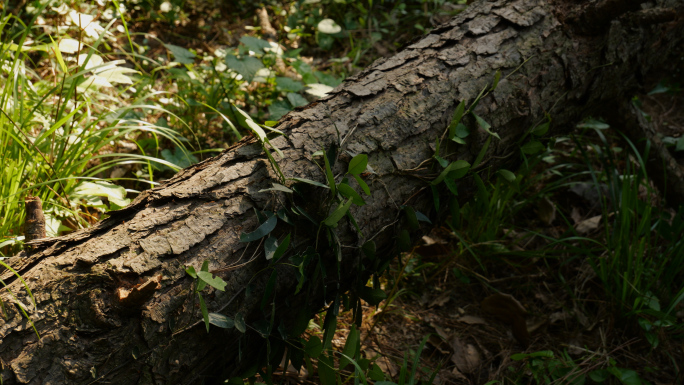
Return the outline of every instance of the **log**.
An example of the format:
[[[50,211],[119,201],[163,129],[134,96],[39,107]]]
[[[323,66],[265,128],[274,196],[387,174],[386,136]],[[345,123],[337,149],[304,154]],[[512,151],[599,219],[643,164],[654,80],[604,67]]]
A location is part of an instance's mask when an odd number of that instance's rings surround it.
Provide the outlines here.
[[[398,252],[398,234],[408,228],[401,206],[409,206],[437,220],[447,206],[444,201],[436,211],[429,182],[438,177],[440,169],[433,160],[437,139],[442,139],[460,101],[470,107],[484,89],[485,93],[474,110],[501,139],[493,138],[480,164],[473,171],[485,177],[500,167],[515,167],[530,130],[551,118],[550,136],[569,131],[582,116],[600,116],[605,109],[628,100],[641,86],[640,79],[660,62],[661,54],[681,45],[684,34],[683,8],[680,1],[661,0],[642,8],[642,1],[626,0],[575,1],[511,0],[478,0],[458,16],[391,57],[379,60],[358,75],[348,79],[328,96],[282,118],[277,128],[287,134],[270,140],[284,154],[274,158],[286,178],[305,178],[326,184],[321,158],[312,157],[313,152],[338,148],[332,172],[340,183],[354,154],[367,154],[369,167],[363,177],[372,191],[364,206],[352,205],[350,211],[359,229],[345,216],[331,232],[319,225],[332,211],[330,189],[281,180],[256,137],[244,139],[218,156],[186,168],[160,186],[143,192],[127,207],[94,226],[62,237],[32,241],[32,255],[21,254],[9,261],[35,294],[35,307],[21,282],[11,271],[1,276],[14,295],[3,292],[6,314],[0,321],[0,352],[2,384],[163,383],[215,383],[270,362],[277,365],[287,344],[295,344],[303,322],[331,303],[338,305],[341,291],[358,292],[372,274]],[[185,270],[190,265],[198,272],[206,260],[210,271],[228,282],[224,292],[207,287],[202,293],[209,311],[245,321],[248,332],[204,326],[192,277]],[[282,241],[287,233],[292,237],[289,249],[276,264],[265,259],[263,240],[240,242],[240,234],[254,231],[260,225],[256,212],[291,210],[280,218],[272,234]],[[465,160],[472,164],[490,136],[470,113],[463,121],[471,132],[464,146],[442,140],[440,153],[449,160]],[[306,282],[295,295],[300,276],[295,265],[307,256],[310,262],[303,270]],[[459,180],[460,200],[468,197],[472,177]],[[276,182],[295,188],[299,193],[267,191]],[[376,245],[375,259],[364,255],[361,249],[371,239]],[[424,225],[410,232],[414,239],[429,228]],[[352,177],[349,185],[361,192]],[[264,291],[274,293],[264,300]],[[19,309],[29,313],[29,322]]]

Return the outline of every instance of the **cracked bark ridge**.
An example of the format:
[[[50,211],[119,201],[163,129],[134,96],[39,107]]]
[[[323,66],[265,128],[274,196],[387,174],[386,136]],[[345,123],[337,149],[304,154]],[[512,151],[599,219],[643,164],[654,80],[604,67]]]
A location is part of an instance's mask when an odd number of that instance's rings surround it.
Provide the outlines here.
[[[208,335],[203,325],[192,326],[201,318],[185,266],[201,267],[203,260],[228,283],[225,293],[209,289],[205,296],[208,308],[232,317],[240,311],[250,326],[267,317],[260,307],[266,277],[258,273],[267,265],[259,243],[239,243],[239,235],[259,226],[253,209],[275,211],[291,200],[319,221],[325,219],[327,191],[305,185],[306,199],[261,190],[270,188],[275,176],[258,143],[247,138],[220,155],[183,170],[161,186],[141,193],[130,205],[92,228],[58,238],[31,242],[38,252],[13,258],[10,262],[24,277],[36,296],[37,308],[33,308],[16,279],[6,272],[1,277],[17,295],[16,300],[3,294],[9,317],[0,321],[0,355],[3,383],[61,384],[99,381],[117,384],[144,383],[192,383],[217,381],[216,370],[233,375],[265,353],[262,337],[244,337],[237,331],[212,328]],[[285,175],[324,181],[324,175],[310,157],[313,152],[340,144],[339,159],[333,170],[335,175],[343,174],[353,154],[366,153],[373,172],[367,179],[372,192],[365,206],[351,208],[362,236],[344,219],[335,230],[343,248],[340,277],[312,280],[297,296],[293,295],[297,281],[294,269],[283,264],[277,268],[275,328],[293,334],[292,320],[320,309],[337,288],[349,288],[359,275],[360,245],[373,236],[379,255],[391,257],[395,249],[395,235],[402,229],[400,205],[406,204],[436,219],[426,184],[438,173],[421,165],[435,153],[435,140],[443,134],[459,101],[470,104],[491,82],[497,69],[503,74],[496,90],[480,101],[475,111],[502,137],[492,142],[481,167],[494,169],[517,162],[520,137],[549,114],[553,117],[552,133],[564,132],[583,115],[599,115],[606,101],[626,98],[639,86],[639,79],[658,58],[658,52],[682,42],[682,12],[678,1],[658,2],[656,8],[675,8],[677,17],[669,22],[628,28],[615,19],[604,33],[590,36],[579,35],[559,17],[565,7],[541,0],[475,1],[467,10],[391,58],[382,59],[335,89],[328,97],[285,116],[277,127],[288,135],[271,140],[285,155],[278,162]],[[284,260],[316,244],[316,227],[295,217],[296,227],[280,222],[273,233],[277,236],[292,235],[291,249]],[[447,148],[448,159],[473,161],[487,137],[470,117],[464,121],[471,131],[467,145]],[[117,297],[121,289],[143,284],[143,303],[125,307]],[[25,307],[41,336],[39,341],[16,307]],[[321,262],[333,267],[335,255],[320,245]],[[460,200],[472,191],[464,178]],[[159,289],[149,281],[160,276]],[[283,335],[274,331],[273,345]]]

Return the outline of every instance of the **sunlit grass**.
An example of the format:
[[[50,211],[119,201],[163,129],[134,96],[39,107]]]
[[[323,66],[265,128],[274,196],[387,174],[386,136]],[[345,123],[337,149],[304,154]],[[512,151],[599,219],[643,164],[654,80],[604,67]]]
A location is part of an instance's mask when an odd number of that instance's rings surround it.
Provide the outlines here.
[[[112,183],[112,179],[134,179],[151,184],[155,184],[155,173],[162,165],[176,171],[180,168],[159,155],[162,142],[172,144],[186,154],[186,141],[172,129],[140,119],[139,115],[169,112],[147,101],[145,95],[131,101],[126,99],[127,87],[138,80],[139,73],[126,67],[124,60],[109,61],[97,48],[106,42],[107,29],[102,30],[96,38],[79,34],[82,44],[66,35],[42,38],[42,44],[30,40],[35,39],[33,20],[27,25],[18,17],[4,12],[1,17],[0,28],[3,38],[0,48],[0,162],[0,252],[3,256],[16,251],[23,241],[22,228],[26,215],[23,202],[27,196],[38,196],[42,201],[46,217],[48,237],[57,235],[62,231],[86,227],[95,222],[105,211],[124,207],[130,200],[125,189]],[[132,166],[140,170],[138,178],[109,178],[114,168]],[[116,150],[121,141],[133,143],[138,151],[122,153]],[[76,41],[75,48],[64,42]]]

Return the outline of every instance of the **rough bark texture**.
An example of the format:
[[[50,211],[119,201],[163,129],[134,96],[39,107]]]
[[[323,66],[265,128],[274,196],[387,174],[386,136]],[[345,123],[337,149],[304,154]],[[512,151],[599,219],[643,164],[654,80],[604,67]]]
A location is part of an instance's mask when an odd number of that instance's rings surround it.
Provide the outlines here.
[[[293,269],[284,265],[278,268],[276,325],[288,327],[293,309],[317,310],[324,306],[323,292],[329,295],[358,276],[359,246],[372,237],[385,255],[393,253],[401,204],[409,204],[429,214],[433,203],[425,184],[437,174],[423,162],[433,156],[435,139],[442,136],[459,101],[472,102],[484,87],[491,83],[498,69],[503,75],[495,91],[480,102],[475,110],[502,138],[493,141],[480,169],[501,167],[519,160],[519,138],[548,114],[553,118],[552,132],[562,132],[588,113],[597,116],[616,101],[626,101],[661,53],[680,43],[684,36],[681,3],[661,0],[650,8],[673,17],[639,17],[640,1],[556,2],[541,0],[476,1],[465,12],[393,57],[380,60],[322,100],[284,117],[278,128],[288,134],[272,141],[285,155],[278,162],[285,176],[324,180],[324,175],[311,159],[311,154],[341,141],[340,158],[334,170],[336,175],[344,173],[351,154],[367,153],[374,174],[367,177],[372,193],[365,206],[351,208],[363,235],[359,235],[344,218],[336,230],[343,247],[342,275],[313,284],[297,296],[292,295],[297,282]],[[18,298],[3,295],[8,315],[0,321],[2,383],[63,384],[96,381],[120,384],[143,383],[196,383],[222,369],[228,374],[245,365],[246,356],[258,354],[264,340],[257,337],[238,348],[241,332],[214,328],[208,334],[201,322],[186,265],[199,268],[204,260],[229,284],[224,292],[212,291],[206,296],[208,309],[231,316],[243,312],[248,324],[265,317],[260,308],[262,286],[269,274],[258,273],[266,264],[261,245],[238,242],[240,234],[258,227],[253,208],[275,211],[289,200],[284,193],[260,192],[274,181],[274,173],[258,143],[248,138],[214,158],[189,167],[159,187],[140,194],[131,205],[90,229],[36,243],[37,252],[11,260],[36,295],[38,309],[32,308],[19,280],[7,271],[2,277]],[[293,233],[290,255],[315,245],[316,227],[299,220],[297,227],[279,223],[275,234]],[[465,121],[473,132],[466,145],[450,148],[449,159],[473,160],[488,136],[469,117]],[[294,201],[321,221],[327,214],[322,206],[330,192],[311,186],[309,199]],[[40,340],[18,310],[18,305],[27,309],[40,335]],[[336,258],[331,251],[318,250],[324,261]],[[600,7],[611,7],[608,20]],[[576,23],[592,21],[591,28]]]

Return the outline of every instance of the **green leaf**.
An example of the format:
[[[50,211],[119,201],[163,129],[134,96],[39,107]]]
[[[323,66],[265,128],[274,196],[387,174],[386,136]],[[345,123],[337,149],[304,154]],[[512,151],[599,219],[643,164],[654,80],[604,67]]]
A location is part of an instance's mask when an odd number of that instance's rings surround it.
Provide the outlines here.
[[[198,279],[196,291],[199,292],[203,290],[206,287],[207,283],[206,281],[199,279],[198,275]],[[208,272],[208,262],[209,261],[205,260],[200,270],[200,272]]]
[[[67,74],[68,72],[68,68],[65,63],[61,54],[61,52],[59,48],[59,45],[53,40],[52,36],[49,36],[50,39],[52,43],[53,47],[52,51],[53,51],[60,66],[63,72],[63,73]],[[78,46],[77,49],[78,51]]]
[[[542,136],[548,132],[550,124],[548,121],[535,127],[531,132],[533,135],[538,136]]]
[[[353,176],[359,185],[366,195],[370,196],[370,190],[368,186],[365,182],[361,177],[360,175],[354,174]]]
[[[225,288],[227,284],[223,279],[217,276],[213,276],[210,272],[205,271],[201,271],[197,273],[199,279],[205,282],[209,285],[221,291],[225,291]]]
[[[328,216],[324,221],[324,224],[329,227],[335,227],[341,218],[346,214],[350,207],[353,201],[350,197],[345,203],[338,206],[335,211]]]
[[[422,213],[418,211],[415,211],[416,217],[418,221],[426,222],[430,224],[432,224],[431,220],[425,215]]]
[[[278,246],[277,242],[277,238],[273,236],[269,236],[265,241],[264,244],[265,256],[267,260],[271,260],[274,256],[276,250]]]
[[[632,370],[619,368],[615,368],[619,374],[618,378],[623,385],[642,385],[641,379],[636,371]]]
[[[450,178],[447,176],[448,177],[444,179],[444,183],[452,194],[455,196],[459,195],[458,194],[458,185],[455,180]]]
[[[261,303],[260,308],[263,312],[266,306],[273,297],[273,293],[277,282],[277,270],[274,268],[265,287],[263,294]],[[265,333],[268,334],[270,333]]]
[[[656,87],[648,93],[648,95],[652,95],[655,94],[668,92],[670,89],[670,87],[665,84],[661,81],[660,83],[656,85]]]
[[[266,239],[264,247],[265,247],[265,254],[267,260],[275,259],[276,260],[282,256],[287,249],[289,245],[290,241],[290,234],[288,234],[279,246],[276,238],[272,236]]]
[[[510,182],[514,182],[516,179],[516,177],[514,173],[508,170],[504,169],[500,169],[496,172],[500,175],[505,179]]]
[[[246,331],[246,324],[244,319],[244,315],[242,312],[238,312],[235,316],[234,324],[237,330],[241,332],[241,333],[245,333]]]
[[[105,197],[108,199],[111,204],[118,206],[118,208],[122,208],[126,206],[130,203],[130,199],[126,199],[126,190],[122,187],[106,181],[93,181],[95,182],[83,181],[85,182],[80,182],[69,196],[72,198],[85,198],[94,196]]]
[[[433,155],[433,158],[437,160],[441,167],[445,168],[449,165],[449,161],[437,155]]]
[[[290,105],[287,101],[281,100],[275,100],[272,104],[268,106],[269,116],[270,119],[279,119],[286,114],[291,111]]]
[[[240,42],[245,45],[248,49],[256,54],[262,55],[266,52],[263,50],[272,48],[269,42],[258,38],[246,35],[244,35],[240,38]]]
[[[330,307],[329,307],[324,320],[324,334],[322,343],[324,349],[329,349],[331,346],[332,340],[334,336],[337,324],[337,316],[336,311],[340,305],[337,298]]]
[[[490,87],[490,91],[494,91],[497,87],[501,77],[501,72],[500,70],[496,70],[494,81],[491,88]]]
[[[290,189],[280,184],[273,182],[272,183],[272,188],[265,189],[259,190],[259,192],[278,191],[289,193],[293,193],[293,190]]]
[[[314,186],[321,187],[328,189],[330,187],[322,183],[315,181],[309,179],[303,178],[302,178],[295,177],[290,179],[299,182],[306,183]]]
[[[407,221],[411,230],[417,230],[419,227],[418,220],[415,211],[412,207],[408,206],[404,206],[402,207],[406,215],[407,219]]]
[[[336,372],[334,368],[334,361],[332,357],[328,357],[325,353],[318,357],[318,368],[319,380],[321,385],[336,385]]]
[[[267,143],[268,139],[265,132],[261,126],[254,122],[250,115],[232,103],[231,105],[236,114],[235,115],[239,124],[243,127],[252,131],[258,138],[262,144]]]
[[[216,313],[208,313],[208,317],[209,323],[220,328],[229,329],[234,327],[235,323],[232,319],[222,314]]]
[[[273,256],[274,259],[277,260],[283,255],[289,246],[290,242],[290,235],[288,232],[288,235],[284,238],[282,242],[277,248]]]
[[[278,210],[277,214],[278,218],[289,225],[293,225],[294,227],[295,222],[293,217],[291,216],[292,212],[291,211],[284,208],[282,208]]]
[[[488,190],[480,176],[476,173],[473,177],[477,187],[477,191],[476,196],[479,201],[485,204],[486,204],[490,202],[490,196]],[[496,191],[492,192],[496,194]]]
[[[359,154],[354,156],[350,162],[348,166],[348,173],[354,175],[358,175],[366,171],[367,166],[368,158],[366,154]]]
[[[383,290],[379,289],[373,289],[372,287],[364,286],[356,292],[361,299],[362,299],[372,306],[376,306],[380,304],[384,300],[387,298],[387,294]]]
[[[676,140],[676,144],[675,151],[680,151],[684,150],[684,135]]]
[[[591,119],[587,119],[583,122],[575,126],[578,128],[583,128],[596,129],[601,130],[606,129],[610,127],[611,126],[603,122],[593,119],[589,118]]]
[[[364,254],[365,255],[369,258],[371,259],[375,259],[376,255],[376,245],[374,241],[366,241],[362,246],[362,250]]]
[[[610,377],[610,373],[608,370],[602,369],[598,369],[588,373],[589,376],[592,381],[600,383],[605,381]]]
[[[165,149],[161,151],[161,154],[164,159],[165,160],[171,163],[179,168],[185,168],[189,166],[198,162],[198,159],[191,153],[186,150],[179,147],[175,147],[173,152],[169,149]],[[161,167],[169,169],[166,165]]]
[[[209,328],[210,326],[207,307],[202,295],[198,292],[200,309],[203,316],[203,317],[207,331],[208,332],[209,332]]]
[[[467,127],[464,124],[460,123],[456,126],[455,131],[455,136],[459,138],[463,139],[469,136],[470,132]]]
[[[545,146],[540,142],[536,140],[533,140],[521,146],[521,151],[526,154],[531,155],[536,154],[544,150]]]
[[[294,92],[298,92],[304,89],[304,84],[300,82],[287,77],[276,77],[277,88],[279,91]]]
[[[301,60],[297,60],[291,63],[292,67],[296,69],[297,73],[298,73],[302,76],[302,80],[307,84],[312,83],[317,83],[318,79],[314,76],[313,71],[310,65]]]
[[[171,44],[163,44],[173,55],[176,62],[183,64],[194,64],[194,59],[196,55],[190,51],[182,47]]]
[[[468,143],[464,140],[455,136],[455,137],[452,138],[452,142],[453,141],[458,144],[464,145]]]
[[[293,203],[293,207],[291,208],[294,214],[303,216],[307,219],[313,224],[318,225],[319,221],[313,219],[305,210]]]
[[[251,242],[262,238],[270,233],[275,227],[277,223],[277,215],[273,215],[270,217],[253,232],[249,233],[242,233],[240,237],[240,242]]]
[[[357,325],[353,325],[348,335],[342,352],[343,356],[340,358],[339,365],[339,370],[341,370],[351,363],[351,359],[356,359],[356,353],[359,349],[360,345],[360,333],[356,326]]]
[[[396,385],[396,384],[392,382],[384,381],[385,377],[385,376],[381,368],[375,363],[374,362],[371,369],[368,373],[368,377],[374,381],[376,381],[374,385]]]
[[[193,266],[187,266],[185,270],[187,274],[189,274],[193,279],[197,279],[197,274]]]
[[[482,89],[469,108],[468,107],[468,112],[470,112],[474,111],[477,106],[488,88],[486,84]]]
[[[366,203],[358,193],[351,187],[345,183],[340,183],[337,187],[339,191],[343,196],[347,198],[351,198],[354,204],[361,206],[365,205]]]
[[[330,163],[327,156],[325,154],[323,155],[325,166],[325,170],[327,181],[333,197],[336,195],[336,186],[334,176],[332,172]]]
[[[466,175],[469,169],[469,167],[460,167],[454,169],[450,171],[445,180],[453,181],[453,180],[462,178]]]
[[[254,78],[256,74],[260,69],[264,68],[263,63],[259,59],[250,56],[246,56],[240,59],[233,55],[226,55],[225,62],[228,67],[236,72],[241,75],[246,82],[251,82]]]
[[[436,186],[431,184],[430,186],[433,199],[433,203],[435,208],[435,210],[439,211],[440,203],[439,192]]]
[[[470,168],[470,164],[463,160],[457,160],[457,161],[450,163],[440,174],[436,179],[431,182],[432,185],[436,185],[443,181],[448,175],[452,179],[457,179],[463,177],[467,172]],[[454,172],[454,174],[450,173]]]
[[[458,136],[457,132],[458,126],[463,124],[460,123],[464,113],[465,107],[465,102],[461,101],[456,108],[453,116],[449,126],[449,138],[454,138],[455,135]]]
[[[305,352],[312,358],[318,358],[323,350],[323,345],[319,337],[315,336],[310,336],[304,347]]]
[[[670,90],[670,87],[665,84],[662,81],[652,89],[648,94],[649,95],[661,94]]]
[[[416,370],[418,369],[419,365],[420,356],[430,336],[431,335],[426,335],[422,340],[417,350],[414,354],[414,358],[411,372],[408,378],[409,378],[409,385],[414,385]]]
[[[485,121],[480,117],[474,113],[472,113],[474,117],[475,117],[478,124],[483,130],[500,140],[500,136],[496,133],[491,131],[491,125]]]
[[[400,251],[404,252],[410,250],[411,246],[411,241],[409,232],[405,229],[401,230],[398,236],[397,243],[399,250]]]
[[[297,93],[296,93],[291,92],[287,94],[287,98],[293,107],[300,107],[309,104],[308,100],[301,95]]]
[[[491,137],[492,136],[488,137],[475,160],[473,163],[472,168],[475,168],[479,166],[479,165],[482,161],[486,153],[491,142]]]

